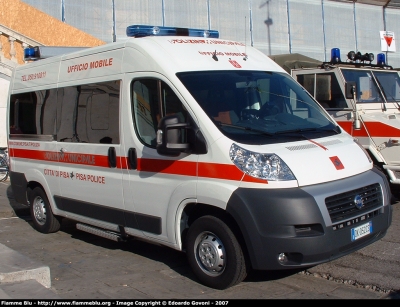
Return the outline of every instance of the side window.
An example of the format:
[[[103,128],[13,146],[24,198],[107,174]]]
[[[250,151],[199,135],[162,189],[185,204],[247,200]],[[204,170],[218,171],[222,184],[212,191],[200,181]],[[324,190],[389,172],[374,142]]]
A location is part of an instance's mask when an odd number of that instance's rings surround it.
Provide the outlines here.
[[[57,107],[57,89],[51,89],[39,94],[37,91],[38,97],[43,97],[44,102],[38,115],[41,114],[40,128],[41,134],[46,135],[52,135],[52,136],[56,135],[56,129]]]
[[[162,82],[161,83],[161,89],[163,106],[162,110],[164,111],[164,116],[173,115],[177,115],[179,119],[180,122],[186,122],[187,118],[187,112],[183,105],[178,97],[173,91],[166,83]]]
[[[297,75],[297,80],[314,98],[315,92],[315,74],[307,74],[303,75]]]
[[[62,88],[58,89],[58,116],[60,117],[57,128],[57,140],[63,142],[103,143],[112,144],[119,144],[120,140],[119,133],[120,85],[120,80],[99,83],[87,84]]]
[[[157,126],[160,115],[160,107],[158,103],[157,80],[153,79],[144,79],[140,80],[134,81],[131,88],[132,112],[134,123],[137,133],[142,142],[150,146],[155,147]]]
[[[63,142],[78,142],[80,139],[76,132],[75,119],[77,115],[76,111],[77,102],[79,94],[77,86],[70,86],[72,87],[60,88],[58,90],[58,102],[60,105],[59,109],[60,125],[57,129],[57,140]]]
[[[41,108],[44,98],[43,92],[27,92],[29,93],[16,94],[11,96],[10,101],[11,102],[10,107],[9,117],[10,129],[10,134],[13,135],[19,134],[20,135],[26,134],[27,135],[32,135],[41,134]]]
[[[120,85],[120,80],[67,87],[65,87],[12,95],[10,109],[10,135],[45,135],[63,142],[107,143],[118,144],[120,141],[119,133]]]
[[[316,92],[316,100],[325,108],[343,108],[348,107],[344,97],[335,74],[333,73],[327,73],[325,74],[316,74],[316,85],[317,83]]]
[[[319,74],[298,75],[297,80],[325,109],[334,108],[346,108],[347,104],[336,77],[335,73],[325,73]]]
[[[179,99],[172,89],[165,83],[159,80],[153,79],[142,79],[133,81],[131,87],[132,113],[134,125],[139,138],[144,144],[155,148],[156,144],[156,134],[159,120],[164,116],[169,115],[177,115],[181,122],[185,122],[188,116],[187,112]]]

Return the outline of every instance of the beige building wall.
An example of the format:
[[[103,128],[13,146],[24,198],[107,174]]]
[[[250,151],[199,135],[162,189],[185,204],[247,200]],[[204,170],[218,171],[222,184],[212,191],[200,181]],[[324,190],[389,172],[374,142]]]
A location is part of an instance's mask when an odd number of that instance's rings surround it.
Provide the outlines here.
[[[0,0],[0,147],[7,147],[6,129],[7,103],[9,88],[11,74],[15,66],[24,64],[24,48],[36,46],[59,46],[82,47],[91,47],[105,44],[105,42],[62,22],[19,0]]]
[[[0,0],[0,25],[30,40],[38,42],[37,45],[54,46],[92,47],[105,44],[105,42],[94,37],[54,18],[19,0]],[[23,64],[23,52],[24,46],[22,40],[16,39],[13,43],[13,49],[10,42],[10,35],[4,32],[0,34],[0,51],[6,59],[11,59],[14,52],[16,60],[18,64]]]

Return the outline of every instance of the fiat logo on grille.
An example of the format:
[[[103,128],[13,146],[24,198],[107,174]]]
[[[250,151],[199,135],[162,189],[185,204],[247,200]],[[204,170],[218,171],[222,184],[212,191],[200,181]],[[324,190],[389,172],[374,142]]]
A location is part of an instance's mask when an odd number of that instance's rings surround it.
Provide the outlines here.
[[[360,209],[364,206],[362,197],[360,195],[356,195],[354,199],[354,203],[356,207],[356,208]]]

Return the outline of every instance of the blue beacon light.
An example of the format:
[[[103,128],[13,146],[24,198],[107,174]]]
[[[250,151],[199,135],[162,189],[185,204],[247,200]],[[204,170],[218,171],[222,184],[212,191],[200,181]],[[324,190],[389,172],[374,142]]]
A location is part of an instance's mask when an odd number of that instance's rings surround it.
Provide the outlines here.
[[[188,28],[166,27],[160,26],[138,25],[132,25],[127,27],[126,31],[127,37],[134,37],[157,36],[187,36],[194,37],[215,38],[219,38],[219,32],[216,30],[212,30],[196,29]]]
[[[38,49],[34,47],[29,47],[31,48],[25,48],[24,51],[24,60],[34,60],[40,58],[40,55]]]
[[[331,63],[335,63],[333,64],[339,63],[341,62],[340,53],[340,49],[338,48],[332,48],[331,51]]]
[[[377,65],[381,66],[385,66],[386,64],[385,54],[384,53],[381,53],[377,54]]]

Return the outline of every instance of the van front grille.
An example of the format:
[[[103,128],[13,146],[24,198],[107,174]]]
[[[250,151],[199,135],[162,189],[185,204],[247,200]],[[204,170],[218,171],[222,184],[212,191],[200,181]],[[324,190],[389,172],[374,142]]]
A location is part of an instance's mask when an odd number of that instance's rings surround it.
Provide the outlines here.
[[[326,198],[325,201],[332,223],[335,224],[362,215],[367,212],[374,210],[383,206],[383,196],[382,191],[380,185],[377,183],[371,185],[365,186],[361,188],[349,191]],[[356,205],[356,200],[359,196],[362,200],[362,206],[358,208]]]

